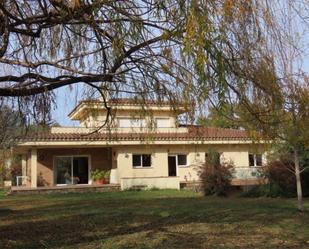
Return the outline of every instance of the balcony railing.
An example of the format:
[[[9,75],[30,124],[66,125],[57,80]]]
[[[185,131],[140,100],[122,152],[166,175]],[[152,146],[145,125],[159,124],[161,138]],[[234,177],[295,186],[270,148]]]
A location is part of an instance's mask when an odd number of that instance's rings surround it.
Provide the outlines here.
[[[259,178],[263,176],[263,167],[237,167],[235,168],[234,177],[236,179],[246,179]]]

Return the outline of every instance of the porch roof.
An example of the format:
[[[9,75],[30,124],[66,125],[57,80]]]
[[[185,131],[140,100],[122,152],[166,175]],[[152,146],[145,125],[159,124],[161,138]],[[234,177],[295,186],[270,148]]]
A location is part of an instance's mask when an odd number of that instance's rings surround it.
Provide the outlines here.
[[[88,134],[86,133],[56,133],[46,132],[34,134],[30,134],[26,136],[19,140],[19,142],[40,141],[149,141],[153,140],[158,141],[162,140],[169,141],[185,141],[189,140],[202,141],[213,140],[217,141],[228,140],[246,140],[244,141],[252,140],[252,136],[246,131],[233,129],[213,128],[207,127],[189,126],[187,132],[143,132],[121,133],[114,132],[110,133],[106,132],[97,132]]]

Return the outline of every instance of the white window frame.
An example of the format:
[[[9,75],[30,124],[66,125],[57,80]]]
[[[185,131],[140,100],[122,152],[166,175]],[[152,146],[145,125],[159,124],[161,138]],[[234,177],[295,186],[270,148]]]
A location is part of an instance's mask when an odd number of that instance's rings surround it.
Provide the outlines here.
[[[155,124],[156,128],[169,128],[171,127],[171,123],[170,118],[155,118]],[[167,125],[160,126],[158,125],[158,121],[162,120],[161,121],[163,120],[167,122]]]
[[[264,157],[262,153],[250,153],[249,151],[248,156],[248,163],[249,167],[253,168],[258,167],[262,167],[263,165],[263,161]],[[262,163],[261,165],[257,165],[257,159],[256,157],[257,155],[261,155],[261,163]],[[254,165],[252,166],[251,167],[250,162],[249,155],[253,155]]]
[[[88,159],[88,184],[78,184],[81,185],[90,185],[92,184],[91,173],[91,155],[55,155],[57,156],[53,156],[53,185],[58,186],[66,186],[70,184],[57,184],[56,181],[56,174],[55,172],[56,168],[55,161],[56,163],[56,158],[69,157],[71,160],[71,170],[72,174],[71,178],[71,182],[73,182],[73,158],[80,157],[87,157]]]
[[[176,157],[176,165],[177,169],[179,166],[180,168],[184,167],[188,167],[189,163],[188,165],[188,155],[187,153],[176,153],[174,154],[170,154],[167,156],[172,156]],[[186,157],[186,162],[187,164],[185,165],[179,165],[178,159],[178,155],[185,155]]]
[[[133,153],[132,156],[132,167],[134,168],[138,168],[147,169],[152,168],[153,164],[152,160],[153,162],[152,154],[144,153]],[[150,157],[150,166],[144,166],[143,163],[142,156],[145,155],[149,155]],[[133,156],[140,156],[140,166],[134,166],[133,163]]]
[[[117,118],[118,128],[142,128],[146,127],[146,123],[145,119],[140,118],[124,117],[119,117],[121,118]],[[129,124],[126,126],[124,126],[120,125],[120,120],[127,120]],[[136,126],[135,124],[136,122]]]

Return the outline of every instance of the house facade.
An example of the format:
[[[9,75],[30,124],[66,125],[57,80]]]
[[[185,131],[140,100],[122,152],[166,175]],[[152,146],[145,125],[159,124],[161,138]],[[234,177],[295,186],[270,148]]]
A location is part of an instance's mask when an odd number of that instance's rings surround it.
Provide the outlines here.
[[[199,182],[199,171],[204,162],[209,150],[215,150],[221,153],[220,160],[232,162],[235,168],[233,184],[238,185],[245,185],[256,184],[258,170],[265,162],[265,147],[263,142],[255,143],[245,131],[239,130],[179,125],[177,117],[186,111],[179,105],[176,110],[171,107],[169,103],[163,102],[146,101],[144,105],[133,99],[112,99],[107,102],[111,112],[111,120],[108,126],[98,129],[105,121],[107,114],[107,110],[102,102],[97,100],[85,101],[80,102],[69,115],[70,119],[79,121],[79,127],[52,127],[50,131],[29,135],[20,140],[14,149],[14,153],[20,155],[22,159],[22,182],[27,182],[31,188],[56,186],[77,185],[84,186],[93,184],[91,173],[96,169],[111,170],[110,179],[110,184],[119,184],[123,190],[138,186],[150,188],[170,188],[179,189],[182,183]]]

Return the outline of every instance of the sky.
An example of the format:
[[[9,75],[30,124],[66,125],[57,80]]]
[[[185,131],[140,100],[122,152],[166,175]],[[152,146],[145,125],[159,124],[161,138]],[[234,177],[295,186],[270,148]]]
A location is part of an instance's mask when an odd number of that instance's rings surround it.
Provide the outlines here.
[[[52,110],[52,116],[53,120],[60,124],[62,126],[77,126],[79,125],[78,121],[71,121],[68,116],[68,115],[78,103],[79,101],[83,99],[83,95],[75,88],[80,88],[81,86],[80,85],[73,88],[74,89],[69,89],[69,87],[60,88],[60,89],[55,90],[57,107],[54,107],[56,108]],[[309,73],[309,57],[306,57],[303,62],[303,63],[302,67],[305,72]],[[309,34],[307,38],[308,44],[308,48],[309,46]]]
[[[57,105],[52,111],[52,116],[53,120],[60,124],[62,126],[78,126],[78,121],[71,121],[68,116],[68,115],[78,103],[81,100],[85,98],[81,92],[82,84],[78,84],[70,87],[65,87],[55,90],[56,97],[56,101]],[[302,56],[301,64],[298,60],[297,68],[300,65],[303,72],[306,72],[309,76],[309,23],[306,24],[307,29],[299,35],[302,37],[302,53],[301,58]],[[302,24],[299,23],[294,26],[298,30],[294,30],[295,34],[300,31]]]
[[[56,96],[56,100],[57,106],[54,107],[52,111],[52,116],[53,120],[60,124],[62,126],[78,126],[78,121],[71,121],[68,116],[68,115],[83,97],[79,92],[77,88],[81,88],[83,86],[79,85],[77,85],[71,89],[67,87],[60,88],[55,91]]]

